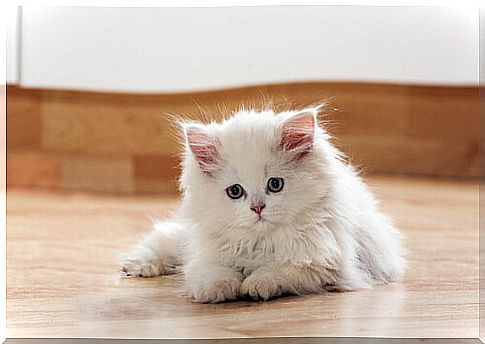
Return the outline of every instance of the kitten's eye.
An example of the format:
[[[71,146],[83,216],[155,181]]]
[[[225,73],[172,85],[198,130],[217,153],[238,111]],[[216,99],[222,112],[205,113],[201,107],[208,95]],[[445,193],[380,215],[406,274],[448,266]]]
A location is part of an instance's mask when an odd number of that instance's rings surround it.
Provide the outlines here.
[[[238,199],[242,197],[244,193],[244,190],[241,185],[237,184],[234,184],[226,189],[226,192],[228,196],[232,199]]]
[[[284,182],[283,178],[270,178],[268,181],[267,187],[268,191],[275,193],[279,192],[283,189],[284,183]]]

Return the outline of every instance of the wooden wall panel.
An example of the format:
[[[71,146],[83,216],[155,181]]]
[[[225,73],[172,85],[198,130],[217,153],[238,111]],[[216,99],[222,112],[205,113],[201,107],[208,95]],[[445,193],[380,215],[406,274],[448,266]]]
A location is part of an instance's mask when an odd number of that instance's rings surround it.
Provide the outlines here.
[[[136,155],[133,157],[134,171],[134,177],[147,178],[174,179],[176,179],[178,174],[175,172],[178,167],[179,163],[179,159],[175,156],[155,155]]]
[[[97,154],[154,154],[169,153],[174,150],[169,149],[173,144],[167,129],[169,125],[167,117],[161,112],[160,105],[152,104],[129,104],[113,100],[93,102],[89,95],[76,104],[72,99],[62,99],[61,101],[47,97],[43,108],[42,117],[44,129],[42,133],[42,148],[48,151],[52,151],[68,153]]]
[[[331,133],[339,137],[346,134],[353,135],[365,135],[371,137],[375,135],[381,135],[385,133],[402,134],[406,128],[409,111],[409,87],[395,86],[391,85],[378,87],[374,85],[367,87],[360,85],[356,85],[353,87],[345,87],[339,88],[335,86],[329,91],[336,96],[330,99],[329,109],[327,110],[329,122],[328,129]]]
[[[128,157],[87,156],[66,156],[63,161],[63,180],[65,189],[76,190],[97,191],[115,193],[130,193],[134,191],[132,170],[132,160]]]
[[[432,138],[426,138],[414,137],[414,138],[385,135],[373,138],[354,135],[341,139],[345,142],[342,148],[346,151],[352,162],[366,173],[376,172],[390,174],[450,177],[473,177],[477,175],[479,158],[477,145],[473,143],[462,142],[461,140],[443,140]]]
[[[58,157],[39,152],[29,152],[16,151],[12,152],[7,152],[7,186],[45,187],[54,188],[61,188],[63,184],[62,177],[62,160]]]
[[[136,192],[160,193],[177,191],[177,181],[179,174],[179,160],[176,156],[164,155],[135,155],[133,158],[133,163],[135,184],[134,187]]]
[[[451,93],[449,89],[423,88],[413,89],[412,95],[409,98],[409,111],[406,134],[411,137],[431,137],[439,139],[447,140],[452,138],[458,140],[478,140],[479,136],[479,92],[478,88],[472,91],[464,92],[466,91],[458,89]]]
[[[42,110],[41,91],[18,89],[14,87],[7,87],[7,150],[18,149],[40,150],[40,145],[42,130],[41,122]]]
[[[179,133],[172,120],[173,116],[201,120],[218,120],[242,106],[260,108],[271,106],[277,110],[301,107],[323,101],[328,104],[321,118],[328,130],[335,138],[335,143],[358,165],[367,173],[382,173],[458,177],[478,177],[479,107],[479,92],[477,87],[454,87],[345,83],[304,83],[272,85],[188,94],[127,94],[82,92],[58,90],[30,90],[9,86],[7,103],[8,148],[10,165],[7,178],[10,185],[31,185],[35,184],[72,189],[86,189],[107,192],[167,192],[176,190],[176,180],[179,172],[176,155],[180,150]],[[59,181],[33,177],[48,168],[31,157],[54,157],[61,171]],[[29,164],[28,177],[20,170]],[[53,161],[48,159],[45,163],[55,170]]]
[[[134,192],[139,193],[155,193],[159,194],[172,193],[176,193],[178,190],[177,181],[176,183],[177,178],[162,179],[158,178],[149,178],[139,177],[134,180]],[[173,170],[178,173],[178,169]]]

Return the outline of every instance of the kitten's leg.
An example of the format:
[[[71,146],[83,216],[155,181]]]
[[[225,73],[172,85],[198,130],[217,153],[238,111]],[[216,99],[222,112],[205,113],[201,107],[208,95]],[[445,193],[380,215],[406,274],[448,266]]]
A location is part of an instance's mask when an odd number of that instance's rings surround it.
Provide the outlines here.
[[[248,295],[256,300],[260,299],[265,300],[285,294],[307,294],[320,292],[324,291],[326,285],[336,283],[337,277],[336,271],[316,264],[293,265],[288,263],[283,265],[269,264],[261,267],[257,269],[243,281],[240,291],[240,295]]]
[[[182,237],[184,233],[181,227],[177,222],[171,221],[159,222],[154,224],[154,229],[144,237],[138,245],[134,249],[119,256],[118,259],[120,266],[121,275],[139,277],[150,277],[168,274],[175,273],[180,260],[180,246]]]
[[[203,303],[216,303],[236,299],[239,295],[239,291],[243,277],[241,273],[230,268],[207,263],[202,259],[198,259],[192,258],[187,264],[185,268],[185,275],[186,285],[188,289],[189,295],[193,300]]]

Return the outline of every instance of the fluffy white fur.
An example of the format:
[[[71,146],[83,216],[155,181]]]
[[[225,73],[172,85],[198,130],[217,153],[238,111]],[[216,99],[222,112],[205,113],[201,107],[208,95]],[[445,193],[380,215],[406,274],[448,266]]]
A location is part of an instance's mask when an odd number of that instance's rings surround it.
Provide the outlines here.
[[[180,184],[183,196],[179,212],[169,221],[156,223],[153,231],[146,236],[134,250],[121,256],[122,272],[127,275],[148,277],[175,272],[182,267],[190,297],[200,302],[219,302],[247,296],[264,300],[287,293],[296,294],[318,293],[327,290],[340,291],[353,290],[396,280],[403,274],[405,263],[401,236],[388,217],[379,211],[374,196],[351,166],[341,158],[341,153],[330,143],[328,134],[317,125],[317,107],[298,111],[289,111],[276,114],[272,111],[240,111],[221,123],[184,123],[186,138],[182,173]],[[278,193],[267,192],[267,182],[270,177],[284,178],[284,188]],[[239,184],[245,189],[245,196],[235,200],[228,197],[225,189],[234,184]],[[266,205],[260,216],[249,208],[255,202],[262,202]]]

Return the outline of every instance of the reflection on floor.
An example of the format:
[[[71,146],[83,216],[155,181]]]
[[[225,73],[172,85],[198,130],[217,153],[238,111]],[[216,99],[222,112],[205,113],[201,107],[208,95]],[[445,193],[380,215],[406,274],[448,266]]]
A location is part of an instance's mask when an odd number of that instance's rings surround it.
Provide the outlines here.
[[[285,297],[265,303],[239,302],[214,305],[203,305],[191,302],[186,298],[179,276],[144,279],[120,278],[117,273],[116,255],[132,246],[149,227],[151,218],[167,216],[178,204],[176,196],[159,197],[147,196],[124,197],[77,193],[73,194],[13,189],[8,190],[7,223],[7,337],[122,337],[139,338],[285,336],[341,336],[478,337],[478,186],[476,182],[437,181],[412,179],[373,177],[368,180],[381,199],[382,208],[393,217],[405,234],[409,253],[409,269],[403,282],[363,291],[300,297]]]

